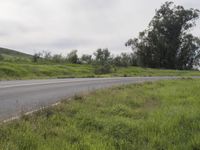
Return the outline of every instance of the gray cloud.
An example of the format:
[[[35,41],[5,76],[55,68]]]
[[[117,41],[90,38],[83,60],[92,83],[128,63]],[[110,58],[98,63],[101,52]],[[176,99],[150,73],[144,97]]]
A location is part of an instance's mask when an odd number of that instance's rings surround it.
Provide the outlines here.
[[[0,31],[0,46],[8,47],[30,53],[41,50],[48,50],[54,53],[63,53],[63,54],[72,49],[78,49],[80,53],[91,53],[96,49],[100,47],[107,47],[114,53],[119,53],[122,51],[130,51],[123,45],[129,38],[137,36],[138,32],[142,31],[146,27],[153,16],[156,8],[159,8],[161,4],[165,2],[165,0],[155,0],[151,1],[145,0],[92,0],[94,1],[88,0],[36,0],[32,1],[22,0],[0,0],[0,22],[1,26]],[[187,8],[193,7],[200,9],[200,0],[173,0],[177,4],[183,5]],[[196,35],[200,36],[200,21],[192,32]]]

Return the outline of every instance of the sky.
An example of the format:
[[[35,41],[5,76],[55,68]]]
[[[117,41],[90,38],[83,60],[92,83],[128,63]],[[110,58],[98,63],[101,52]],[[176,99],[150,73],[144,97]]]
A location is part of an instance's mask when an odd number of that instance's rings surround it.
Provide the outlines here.
[[[125,47],[125,43],[129,38],[137,37],[139,32],[145,29],[155,13],[155,9],[159,9],[160,7],[166,0],[90,0],[13,0],[0,0],[0,47],[4,47],[14,49],[23,52],[31,54],[44,50],[49,51],[53,54],[61,54],[65,55],[76,48],[80,54],[92,54],[97,48],[108,48],[112,53],[117,54],[131,51],[130,48]],[[174,4],[182,5],[186,8],[195,8],[200,9],[200,0],[173,0]],[[198,21],[197,26],[192,31],[196,36],[200,36],[200,21]]]

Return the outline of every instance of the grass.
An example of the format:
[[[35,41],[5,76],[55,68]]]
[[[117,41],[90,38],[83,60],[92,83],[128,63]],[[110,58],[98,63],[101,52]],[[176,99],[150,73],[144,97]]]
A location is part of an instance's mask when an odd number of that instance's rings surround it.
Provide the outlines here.
[[[200,71],[183,70],[178,70],[162,69],[155,69],[149,68],[133,67],[130,67],[126,68],[118,68],[117,72],[115,73],[113,73],[113,75],[128,76],[198,76],[200,75]]]
[[[20,119],[0,126],[0,149],[5,150],[52,150],[58,149],[61,150],[96,150],[135,150],[133,149],[142,150],[196,150],[200,149],[200,103],[199,99],[200,95],[200,79],[181,79],[183,80],[161,81],[153,83],[150,82],[141,84],[122,86],[104,90],[100,90],[84,96],[77,95],[70,101],[64,101],[59,105],[55,107],[46,109],[29,116],[25,116]]]
[[[18,62],[21,61],[26,62],[30,62],[32,60],[32,56],[31,55],[20,52],[13,50],[5,48],[1,48],[0,46],[0,56],[3,57],[4,61]]]
[[[33,63],[32,60],[32,56],[28,54],[23,53],[13,50],[2,48],[0,48],[0,59],[3,57],[3,60],[0,60],[0,75],[0,80],[5,80],[28,79],[36,79],[59,78],[77,78],[84,77],[82,78],[89,77],[116,77],[139,76],[200,76],[200,72],[198,71],[187,71],[173,70],[159,69],[155,69],[136,67],[129,67],[125,68],[121,67],[115,69],[117,70],[113,73],[100,75],[95,74],[92,65],[66,64],[57,64],[48,62],[47,61],[45,65],[44,62],[37,63]]]
[[[57,64],[39,64],[29,63],[23,64],[25,63],[14,63],[4,62],[0,62],[0,79],[3,80],[22,79],[35,79],[54,78],[64,78],[83,77],[92,77],[94,76],[93,72],[94,72],[92,67],[88,65],[83,65],[69,64],[65,65]]]
[[[0,62],[0,80],[4,80],[23,79],[35,79],[56,78],[62,78],[93,77],[117,77],[122,76],[120,77],[127,76],[199,76],[200,72],[198,71],[190,71],[170,70],[152,69],[148,68],[133,67],[121,68],[117,68],[116,72],[108,74],[100,75],[98,75],[94,74],[94,69],[91,65],[67,64],[37,64],[28,62],[26,63],[3,62]]]

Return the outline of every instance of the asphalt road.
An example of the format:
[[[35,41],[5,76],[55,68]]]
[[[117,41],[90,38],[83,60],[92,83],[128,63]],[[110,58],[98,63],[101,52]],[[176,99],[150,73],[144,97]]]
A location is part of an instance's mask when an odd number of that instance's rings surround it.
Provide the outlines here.
[[[0,121],[13,117],[18,116],[23,113],[38,109],[42,107],[48,106],[54,104],[62,99],[71,97],[75,95],[75,94],[79,94],[92,91],[97,89],[109,87],[116,85],[135,83],[138,83],[148,81],[152,81],[170,79],[176,79],[176,77],[128,77],[124,78],[92,78],[70,79],[62,79],[40,80],[36,80],[14,81],[0,81]]]

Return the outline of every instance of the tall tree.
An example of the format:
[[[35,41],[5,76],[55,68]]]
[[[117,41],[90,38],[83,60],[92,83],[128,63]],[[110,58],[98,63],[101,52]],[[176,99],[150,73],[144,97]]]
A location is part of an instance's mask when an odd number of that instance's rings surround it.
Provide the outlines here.
[[[94,53],[95,59],[95,61],[99,64],[104,64],[106,62],[110,61],[111,57],[109,56],[111,55],[108,49],[107,48],[105,49],[99,49]]]
[[[35,53],[33,56],[33,62],[38,62],[42,57],[42,53],[38,52],[40,53]]]
[[[81,58],[81,62],[83,63],[90,64],[92,63],[92,55],[83,54]]]
[[[133,62],[132,58],[133,59],[132,55],[129,53],[121,53],[121,54],[113,58],[113,64],[116,66],[123,67],[127,67],[133,65],[132,61]]]
[[[179,69],[190,69],[194,66],[194,62],[198,62],[199,56],[199,47],[200,47],[198,38],[194,36],[188,32],[194,25],[195,27],[195,22],[199,17],[199,10],[195,9],[186,9],[182,6],[177,6],[172,2],[165,2],[161,7],[156,13],[149,25],[147,29],[140,33],[138,38],[130,39],[126,44],[126,46],[131,46],[137,56],[138,61],[141,66],[148,67],[162,68]]]
[[[112,72],[112,59],[110,53],[108,49],[98,49],[94,54],[95,57],[94,64],[93,64],[95,68],[95,73],[99,74],[103,74]]]
[[[75,50],[72,50],[71,52],[67,54],[67,61],[70,63],[76,63],[74,64],[78,63],[78,59],[79,61],[77,53],[79,51]]]

